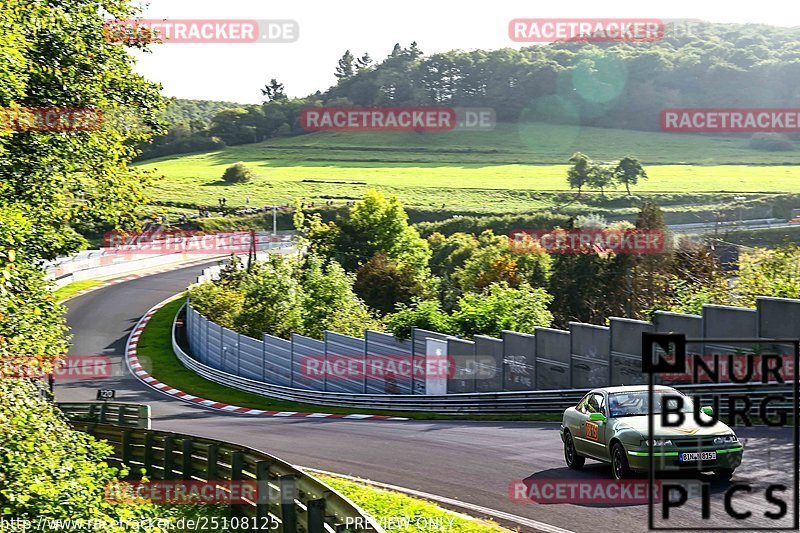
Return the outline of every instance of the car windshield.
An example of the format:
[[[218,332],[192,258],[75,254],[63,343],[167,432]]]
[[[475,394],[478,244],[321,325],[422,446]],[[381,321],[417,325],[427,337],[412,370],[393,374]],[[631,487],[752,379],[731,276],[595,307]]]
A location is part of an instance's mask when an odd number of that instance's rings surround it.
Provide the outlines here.
[[[647,389],[641,391],[637,391],[614,393],[610,394],[608,403],[609,413],[612,418],[647,415],[649,406]],[[655,414],[660,413],[665,395],[668,400],[678,395],[683,398],[683,405],[680,411],[687,412],[693,412],[693,405],[691,399],[688,397],[676,392],[665,392],[655,391],[654,396],[656,405]],[[669,404],[674,405],[675,400],[672,400]]]

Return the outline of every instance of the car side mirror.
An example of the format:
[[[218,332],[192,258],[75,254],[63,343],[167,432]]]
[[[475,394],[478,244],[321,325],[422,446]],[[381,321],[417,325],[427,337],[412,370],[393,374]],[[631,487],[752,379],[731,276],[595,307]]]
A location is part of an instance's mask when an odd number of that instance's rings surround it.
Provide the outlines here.
[[[596,422],[606,422],[607,420],[606,416],[602,413],[596,412],[592,413],[591,413],[589,417],[589,421]]]
[[[713,416],[713,408],[709,406],[703,406],[701,409],[701,411],[705,414],[709,416]]]

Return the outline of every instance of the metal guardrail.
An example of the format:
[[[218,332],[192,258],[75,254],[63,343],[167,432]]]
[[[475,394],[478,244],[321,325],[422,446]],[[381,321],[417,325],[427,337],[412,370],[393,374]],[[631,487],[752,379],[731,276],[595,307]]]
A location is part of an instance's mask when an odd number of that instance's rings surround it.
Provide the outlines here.
[[[454,393],[442,395],[376,395],[314,391],[273,385],[230,374],[208,366],[196,360],[182,349],[177,341],[174,320],[172,334],[173,350],[182,364],[202,377],[222,385],[271,398],[324,406],[360,408],[376,411],[420,411],[447,414],[502,414],[561,413],[567,408],[575,405],[590,389],[574,389],[513,392]],[[792,394],[791,384],[742,385],[726,384],[704,384],[700,385],[679,385],[674,387],[688,394],[707,394],[715,389],[722,390],[727,394],[745,393],[752,402],[752,412],[757,412],[758,404],[766,394]],[[720,411],[727,414],[727,406],[722,404]],[[785,404],[772,404],[781,408],[788,408]]]
[[[234,515],[256,520],[257,524],[270,524],[270,530],[286,533],[332,533],[341,531],[383,533],[381,526],[355,504],[322,482],[278,458],[246,447],[220,441],[182,434],[73,421],[72,426],[106,441],[114,448],[114,455],[110,462],[116,464],[126,464],[133,473],[144,468],[150,480],[187,480],[217,482],[243,481],[256,483],[258,488],[258,500],[230,506]]]
[[[87,422],[103,424],[113,424],[119,426],[146,429],[150,429],[150,406],[130,403],[100,402],[60,402],[55,405],[64,413],[70,422]]]

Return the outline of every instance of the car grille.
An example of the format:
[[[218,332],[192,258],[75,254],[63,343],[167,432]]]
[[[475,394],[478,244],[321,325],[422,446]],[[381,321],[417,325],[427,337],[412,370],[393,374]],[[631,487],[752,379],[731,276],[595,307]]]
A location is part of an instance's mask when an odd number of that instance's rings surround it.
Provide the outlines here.
[[[695,448],[700,448],[705,447],[714,446],[714,439],[717,437],[712,436],[708,437],[696,437],[692,438],[672,439],[675,446],[682,449]]]

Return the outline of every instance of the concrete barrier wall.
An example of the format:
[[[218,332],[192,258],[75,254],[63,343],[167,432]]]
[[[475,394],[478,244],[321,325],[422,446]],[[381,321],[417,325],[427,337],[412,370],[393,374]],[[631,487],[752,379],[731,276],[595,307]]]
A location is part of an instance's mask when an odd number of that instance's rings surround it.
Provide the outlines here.
[[[503,390],[503,340],[488,336],[476,335],[474,338],[476,353],[476,392],[497,392]]]
[[[500,339],[478,335],[473,340],[457,338],[443,333],[412,327],[411,339],[399,340],[387,333],[367,331],[363,339],[326,331],[325,342],[294,334],[290,341],[265,335],[261,340],[251,339],[220,327],[189,308],[186,321],[189,347],[200,362],[236,375],[279,385],[321,391],[380,394],[426,394],[425,378],[403,376],[373,379],[369,373],[357,376],[335,378],[303,375],[302,356],[349,358],[368,367],[369,363],[409,357],[415,368],[425,368],[427,338],[443,342],[455,366],[447,385],[448,393],[538,390],[641,384],[647,382],[641,364],[643,332],[683,333],[690,338],[800,338],[800,299],[758,298],[756,309],[705,305],[701,316],[660,311],[654,312],[653,323],[622,318],[611,318],[608,327],[570,322],[569,331],[537,327],[534,334],[503,331]],[[688,343],[688,353],[721,354],[748,352],[747,344]],[[759,342],[759,348],[766,353],[787,353],[788,347]]]
[[[362,369],[365,361],[365,340],[329,331],[324,331],[326,357],[329,362],[329,368],[335,371],[328,373],[327,382],[327,390],[333,392],[364,393],[366,388],[366,375],[355,374],[348,371],[343,373],[336,371],[339,366],[335,364],[331,365],[331,361],[340,360],[342,366],[347,363],[349,368],[357,368],[360,364]],[[352,367],[348,364],[352,362]]]
[[[573,388],[591,388],[605,386],[609,383],[610,373],[610,330],[606,327],[581,323],[571,322],[570,326],[571,384]]]
[[[292,363],[291,386],[297,388],[321,391],[326,391],[326,380],[324,374],[320,376],[316,373],[305,370],[302,365],[307,363],[309,358],[318,361],[324,361],[325,357],[325,343],[319,340],[303,336],[295,333],[291,335],[292,355]]]
[[[707,305],[703,307],[703,338],[753,338],[758,336],[758,319],[756,310],[729,306]],[[706,354],[725,354],[749,352],[750,350],[743,344],[705,343],[702,350]]]
[[[504,381],[504,390],[513,391],[534,390],[535,386],[536,343],[534,335],[509,331],[502,331],[504,365],[503,369]]]
[[[454,367],[452,371],[452,377],[447,380],[447,393],[461,393],[476,392],[475,367],[476,369],[476,351],[475,342],[451,337],[447,339],[448,352],[447,353]]]
[[[397,340],[394,335],[368,330],[365,333],[365,348],[368,368],[382,368],[387,370],[369,373],[366,380],[366,392],[370,394],[412,394],[412,375],[403,375],[395,372],[394,376],[388,374],[389,365],[395,366],[405,361],[410,365],[412,361],[412,340]]]
[[[642,372],[641,354],[642,350],[642,332],[651,332],[655,329],[652,324],[643,321],[620,318],[610,318],[610,329],[611,385],[623,385],[642,384],[647,382],[647,377]]]
[[[262,345],[263,349],[262,364],[263,381],[279,385],[287,386],[291,386],[292,380],[291,376],[293,360],[292,345],[291,341],[265,334],[262,336]]]
[[[562,389],[571,387],[571,373],[570,369],[571,357],[570,335],[569,331],[559,330],[548,328],[535,328],[536,354],[536,378],[537,389]]]

